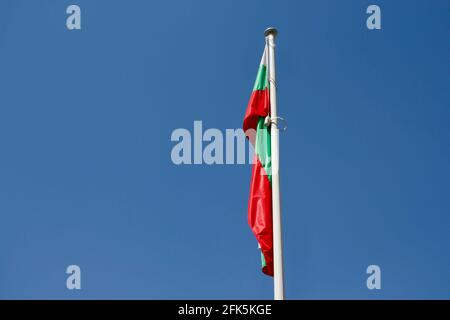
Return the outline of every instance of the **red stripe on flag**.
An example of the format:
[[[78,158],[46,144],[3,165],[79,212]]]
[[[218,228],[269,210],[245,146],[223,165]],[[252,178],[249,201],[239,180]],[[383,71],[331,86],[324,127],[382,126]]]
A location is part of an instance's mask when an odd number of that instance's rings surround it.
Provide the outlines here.
[[[260,245],[266,264],[263,268],[263,272],[268,275],[273,276],[273,240],[272,217],[272,192],[270,182],[266,173],[262,165],[257,156],[256,156],[252,171],[252,176],[248,209],[248,222]]]
[[[259,117],[266,117],[269,113],[269,93],[268,88],[264,90],[256,90],[252,92],[247,108],[246,113],[244,117],[243,128],[244,132],[250,129],[256,129]],[[252,143],[255,141],[251,141]]]

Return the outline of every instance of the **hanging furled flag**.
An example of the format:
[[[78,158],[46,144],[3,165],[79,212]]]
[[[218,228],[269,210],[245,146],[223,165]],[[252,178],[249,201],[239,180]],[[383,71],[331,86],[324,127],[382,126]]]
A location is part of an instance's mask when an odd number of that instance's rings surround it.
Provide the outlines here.
[[[274,276],[273,253],[273,232],[272,209],[271,141],[270,128],[265,121],[270,113],[270,105],[268,73],[268,47],[266,45],[258,71],[252,94],[248,105],[243,124],[243,129],[253,146],[255,151],[251,182],[250,193],[248,208],[248,222],[252,230],[255,235],[261,250],[262,271],[269,276]]]

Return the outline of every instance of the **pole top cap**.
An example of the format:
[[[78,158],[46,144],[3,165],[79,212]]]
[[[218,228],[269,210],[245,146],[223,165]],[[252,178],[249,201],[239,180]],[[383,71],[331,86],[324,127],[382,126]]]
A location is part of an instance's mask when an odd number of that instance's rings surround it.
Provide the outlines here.
[[[271,33],[275,39],[276,35],[277,37],[278,32],[276,28],[274,27],[270,27],[266,29],[264,33],[265,37],[269,36]]]

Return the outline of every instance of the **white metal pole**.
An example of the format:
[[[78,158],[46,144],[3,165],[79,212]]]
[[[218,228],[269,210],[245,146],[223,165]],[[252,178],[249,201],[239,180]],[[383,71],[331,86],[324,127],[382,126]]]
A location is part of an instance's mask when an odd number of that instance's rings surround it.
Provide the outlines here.
[[[281,214],[280,197],[279,172],[279,134],[277,112],[276,83],[275,52],[275,42],[274,40],[277,35],[277,29],[272,27],[265,30],[265,35],[268,45],[269,75],[270,111],[270,115],[272,123],[271,128],[271,157],[272,179],[272,203],[273,225],[273,238],[274,272],[274,300],[284,300],[285,296],[284,289],[284,278],[283,263],[282,240]]]

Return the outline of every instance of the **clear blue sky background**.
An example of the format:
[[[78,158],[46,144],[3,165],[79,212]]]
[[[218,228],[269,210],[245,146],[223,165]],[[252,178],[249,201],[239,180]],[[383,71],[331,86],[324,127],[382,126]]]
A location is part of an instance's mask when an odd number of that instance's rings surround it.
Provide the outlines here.
[[[178,127],[192,130],[193,120],[202,120],[204,128],[240,128],[264,44],[263,30],[270,25],[279,27],[277,62],[280,115],[288,119],[289,130],[281,135],[281,177],[287,298],[295,299],[326,298],[450,298],[450,61],[450,2],[445,0],[427,1],[277,1],[272,7],[269,1],[122,1],[2,0],[0,6],[0,298],[107,298],[272,299],[272,279],[262,275],[256,241],[247,224],[246,212],[251,170],[250,165],[176,166],[171,162],[171,132]],[[66,7],[74,2],[82,8],[82,31],[68,31],[65,26]],[[82,268],[82,291],[67,291],[65,268],[72,263]],[[382,9],[382,31],[369,31],[366,27],[366,7],[374,2]],[[374,263],[382,268],[382,291],[366,289],[366,267]]]

